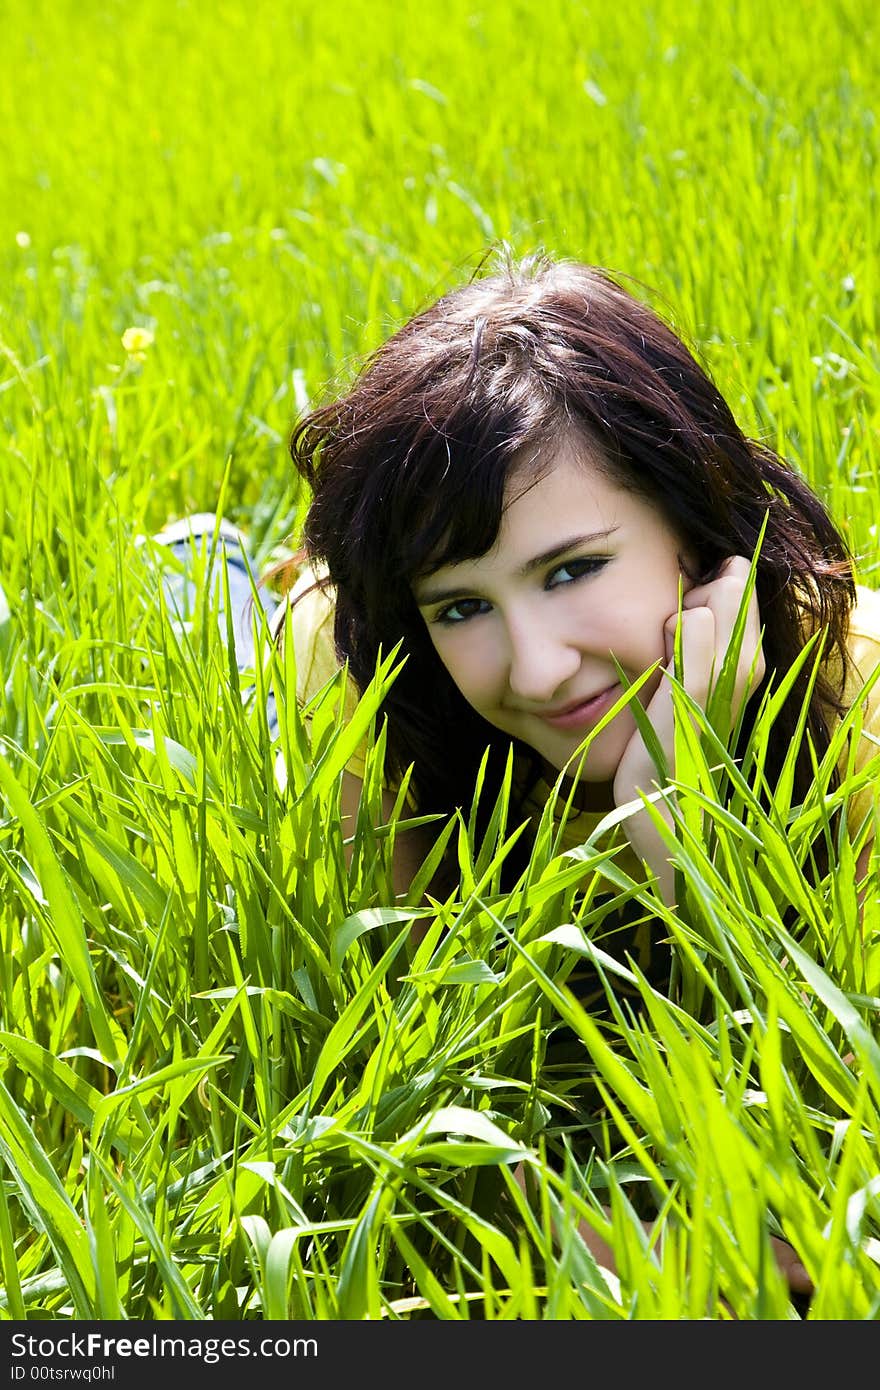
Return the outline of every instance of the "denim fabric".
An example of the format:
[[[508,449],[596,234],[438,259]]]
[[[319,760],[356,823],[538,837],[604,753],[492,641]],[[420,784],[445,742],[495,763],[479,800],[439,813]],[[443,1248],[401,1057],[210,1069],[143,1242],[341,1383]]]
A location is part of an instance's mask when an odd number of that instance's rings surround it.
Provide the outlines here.
[[[258,587],[255,596],[248,570],[246,553],[240,539],[222,534],[218,539],[211,570],[212,598],[216,606],[221,634],[225,640],[227,636],[224,577],[225,573],[232,616],[232,632],[236,662],[240,671],[252,669],[255,663],[253,605],[258,602],[269,617],[277,606],[272,596]],[[161,533],[155,538],[173,563],[162,565],[161,582],[169,610],[183,623],[192,620],[197,590],[189,571],[193,560],[200,552],[206,554],[210,543],[210,532],[192,530],[190,534],[169,540]],[[274,695],[269,695],[267,703],[267,716],[270,734],[274,739],[278,728]],[[242,696],[246,699],[252,692],[254,686],[242,687]]]

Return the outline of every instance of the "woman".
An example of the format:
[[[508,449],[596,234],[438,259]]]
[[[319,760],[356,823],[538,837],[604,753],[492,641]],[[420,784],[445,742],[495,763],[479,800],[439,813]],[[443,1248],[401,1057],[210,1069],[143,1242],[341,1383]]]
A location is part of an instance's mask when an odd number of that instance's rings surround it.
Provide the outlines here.
[[[880,658],[880,598],[856,586],[846,545],[822,504],[798,474],[768,448],[744,436],[721,394],[684,344],[655,313],[597,268],[537,255],[473,280],[413,317],[374,354],[349,390],[299,421],[291,437],[291,457],[313,493],[303,535],[306,566],[293,589],[291,620],[304,701],[345,661],[352,704],[373,676],[379,655],[398,647],[405,661],[382,706],[388,722],[389,788],[412,766],[411,800],[420,812],[448,812],[471,804],[477,771],[486,752],[498,783],[511,746],[516,760],[514,817],[534,819],[560,770],[574,777],[580,815],[568,824],[568,836],[583,839],[607,810],[637,803],[622,824],[631,861],[653,874],[667,903],[674,898],[674,879],[664,840],[640,799],[674,770],[671,668],[677,641],[684,688],[703,709],[731,644],[742,604],[731,696],[734,719],[745,704],[740,739],[743,747],[764,691],[790,670],[810,633],[824,633],[821,665],[804,662],[774,723],[766,769],[771,786],[793,742],[804,702],[808,713],[796,756],[793,800],[804,798],[838,720]],[[414,832],[399,839],[395,867],[403,892],[429,843]],[[871,694],[855,759],[857,769],[870,757],[878,724],[877,695]],[[356,813],[364,762],[358,754],[344,777],[343,810]],[[858,836],[873,802],[867,789],[848,803],[849,830]],[[865,841],[858,862],[863,875],[871,846]],[[637,698],[651,726],[633,716]]]
[[[469,810],[480,765],[488,757],[488,810],[512,749],[514,802],[508,825],[537,820],[558,776],[576,809],[563,827],[561,848],[582,842],[613,808],[629,807],[617,826],[619,864],[653,880],[668,905],[676,889],[668,845],[644,799],[676,772],[671,671],[703,711],[727,661],[723,737],[735,730],[736,752],[744,749],[765,693],[778,690],[812,634],[824,643],[797,671],[773,723],[763,771],[770,789],[794,746],[793,804],[805,798],[840,719],[880,660],[880,596],[856,585],[848,549],[821,502],[787,462],[742,433],[720,392],[681,340],[653,311],[596,268],[539,256],[511,262],[453,291],[411,319],[374,354],[348,391],[302,418],[293,431],[290,454],[312,495],[303,533],[305,564],[290,592],[289,616],[303,704],[346,662],[348,710],[373,678],[378,659],[396,649],[405,660],[381,707],[387,719],[387,814],[400,779],[411,770],[410,805],[420,813]],[[867,785],[845,803],[861,881],[866,873],[873,835],[873,795]],[[432,841],[423,829],[397,837],[395,885],[404,894]],[[880,729],[877,683],[865,702],[862,732],[850,766],[865,767]],[[343,774],[343,812],[356,815],[365,767],[362,748]],[[810,1281],[790,1246],[774,1239],[775,1255],[793,1290],[810,1291]],[[599,1258],[614,1267],[613,1255],[583,1222],[581,1232]],[[648,974],[668,973],[668,957],[654,945]],[[653,799],[668,829],[675,824],[669,799]]]

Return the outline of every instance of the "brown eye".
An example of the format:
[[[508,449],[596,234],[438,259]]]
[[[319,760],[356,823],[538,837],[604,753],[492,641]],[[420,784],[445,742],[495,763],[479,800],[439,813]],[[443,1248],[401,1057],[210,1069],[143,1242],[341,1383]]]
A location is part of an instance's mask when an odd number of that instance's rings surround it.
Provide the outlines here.
[[[590,556],[571,560],[557,566],[548,577],[546,587],[551,589],[576,582],[580,579],[597,572],[607,564],[611,557],[605,556]]]
[[[465,622],[483,612],[488,611],[490,606],[482,599],[460,599],[442,609],[435,617],[434,621],[442,624],[453,625]]]

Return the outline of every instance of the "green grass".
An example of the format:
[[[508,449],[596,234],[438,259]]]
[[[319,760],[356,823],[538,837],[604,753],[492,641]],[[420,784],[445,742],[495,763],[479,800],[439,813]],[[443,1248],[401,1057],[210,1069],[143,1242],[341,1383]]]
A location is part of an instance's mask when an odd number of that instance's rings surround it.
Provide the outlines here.
[[[252,534],[258,570],[292,540],[302,509],[284,446],[294,416],[420,304],[467,274],[491,243],[575,255],[635,277],[704,356],[746,428],[787,453],[832,507],[870,584],[877,574],[878,446],[876,16],[865,0],[823,1],[801,14],[760,4],[472,4],[172,5],[12,5],[0,57],[0,439],[0,1116],[0,1316],[7,1318],[876,1318],[880,1312],[880,1080],[876,869],[858,933],[850,840],[833,841],[829,874],[812,885],[804,863],[810,833],[828,821],[821,774],[809,803],[766,810],[758,793],[765,720],[724,815],[725,749],[684,733],[678,765],[681,914],[592,852],[557,857],[549,823],[516,890],[499,888],[508,826],[503,795],[487,842],[475,844],[466,819],[436,828],[457,844],[461,881],[411,937],[412,911],[393,903],[388,867],[395,829],[366,807],[346,870],[336,796],[345,749],[330,688],[307,729],[294,705],[291,661],[255,673],[278,693],[288,785],[279,789],[260,697],[245,702],[206,588],[185,631],[164,612],[151,551],[136,540],[186,510],[220,507]],[[675,986],[665,996],[608,953],[611,912],[623,900],[640,904],[674,940]],[[596,1156],[587,1163],[575,1098],[546,1062],[547,1040],[564,1021],[580,1041]],[[818,1285],[808,1313],[791,1301],[770,1257],[768,1234],[785,1234]],[[564,982],[585,955],[608,983],[605,1015],[586,1016]],[[607,1204],[619,1275],[607,1278],[576,1233],[577,1216],[608,1233]],[[131,326],[150,330],[141,360],[121,344]],[[657,1212],[662,1259],[640,1222]],[[534,1181],[528,1201],[511,1174],[521,1162]],[[645,1001],[638,1015],[620,1002],[622,984]],[[368,783],[377,809],[380,744]]]

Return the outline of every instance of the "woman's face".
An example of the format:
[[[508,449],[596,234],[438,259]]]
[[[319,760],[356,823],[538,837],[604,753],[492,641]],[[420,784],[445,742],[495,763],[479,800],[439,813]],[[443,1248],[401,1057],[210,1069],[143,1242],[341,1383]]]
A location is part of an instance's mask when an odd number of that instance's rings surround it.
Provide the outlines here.
[[[679,585],[685,593],[692,583],[681,567],[689,561],[682,540],[650,501],[619,486],[597,464],[596,447],[576,439],[564,444],[536,483],[523,469],[514,471],[508,483],[501,525],[494,547],[482,557],[444,566],[413,583],[413,591],[437,654],[465,699],[490,725],[530,745],[552,770],[564,768],[592,728],[622,693],[614,658],[631,681],[666,656],[664,624],[678,609]],[[589,799],[594,805],[611,805],[611,784],[623,753],[637,726],[627,707],[590,743],[580,780],[593,785]],[[639,691],[638,699],[646,706],[661,680],[659,668]]]

